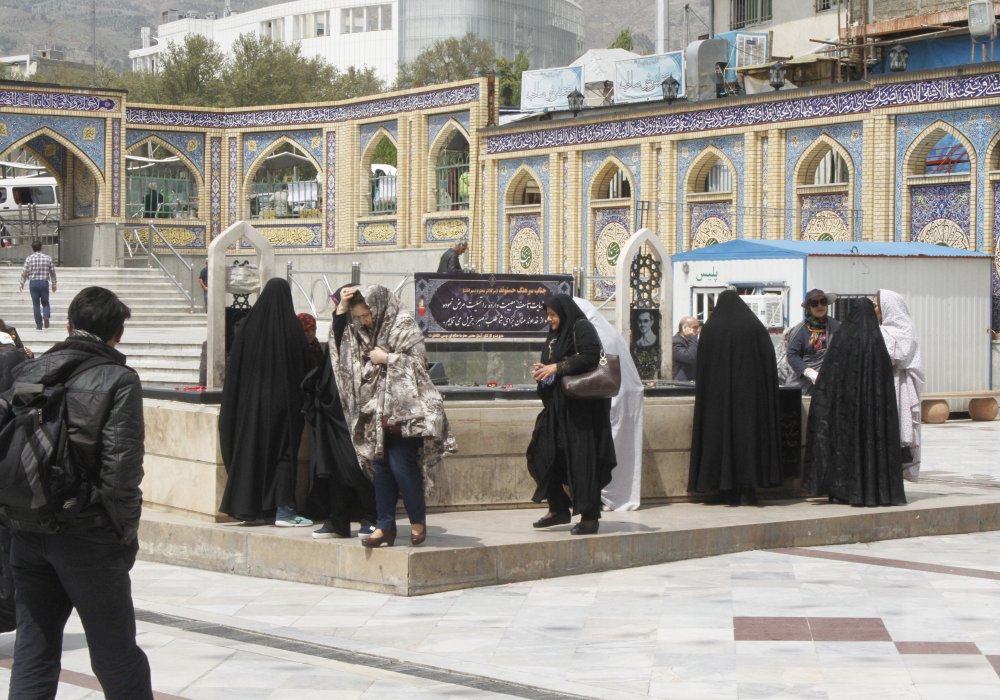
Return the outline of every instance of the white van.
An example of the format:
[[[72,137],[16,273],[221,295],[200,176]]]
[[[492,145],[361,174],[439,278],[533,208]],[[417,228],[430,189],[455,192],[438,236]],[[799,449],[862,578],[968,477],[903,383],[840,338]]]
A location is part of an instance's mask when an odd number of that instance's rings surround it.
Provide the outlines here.
[[[33,205],[40,218],[47,218],[58,217],[59,205],[56,179],[50,177],[24,177],[0,179],[0,217],[17,217],[22,211],[26,217]]]

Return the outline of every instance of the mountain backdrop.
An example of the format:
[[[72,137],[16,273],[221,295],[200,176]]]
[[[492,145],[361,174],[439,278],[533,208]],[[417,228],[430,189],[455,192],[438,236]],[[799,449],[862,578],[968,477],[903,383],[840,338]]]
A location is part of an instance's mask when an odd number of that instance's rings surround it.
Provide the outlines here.
[[[128,50],[139,47],[139,31],[142,26],[157,27],[162,10],[173,9],[182,11],[215,12],[221,17],[224,5],[222,0],[74,0],[0,0],[0,56],[24,54],[43,49],[58,49],[64,51],[67,60],[89,63],[92,59],[92,31],[96,23],[97,62],[122,71],[128,66]],[[603,48],[611,44],[622,29],[630,29],[638,52],[651,53],[655,47],[656,0],[579,0],[585,15],[585,48]],[[690,41],[707,32],[708,0],[671,0],[671,48],[681,48],[686,31]],[[233,11],[244,11],[280,3],[266,0],[232,0]]]

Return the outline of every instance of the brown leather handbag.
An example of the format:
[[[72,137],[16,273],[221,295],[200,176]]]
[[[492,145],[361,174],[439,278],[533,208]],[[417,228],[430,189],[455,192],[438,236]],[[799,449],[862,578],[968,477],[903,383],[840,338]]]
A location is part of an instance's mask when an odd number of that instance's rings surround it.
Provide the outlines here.
[[[562,390],[569,397],[582,399],[603,399],[616,397],[619,392],[621,384],[621,374],[619,356],[605,354],[602,349],[601,357],[596,369],[580,374],[561,377]]]

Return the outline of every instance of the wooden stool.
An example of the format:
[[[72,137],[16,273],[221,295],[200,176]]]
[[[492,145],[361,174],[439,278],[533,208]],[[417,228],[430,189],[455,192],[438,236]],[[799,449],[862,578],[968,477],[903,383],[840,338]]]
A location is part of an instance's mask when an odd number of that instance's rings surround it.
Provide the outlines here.
[[[991,421],[995,419],[1000,411],[996,399],[992,397],[976,398],[970,400],[968,410],[971,419],[975,421]]]

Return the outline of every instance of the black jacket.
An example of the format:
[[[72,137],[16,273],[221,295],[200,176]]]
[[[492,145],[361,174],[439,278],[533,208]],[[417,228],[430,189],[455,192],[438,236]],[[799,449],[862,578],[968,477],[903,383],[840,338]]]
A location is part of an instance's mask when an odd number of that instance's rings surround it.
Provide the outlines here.
[[[672,337],[672,379],[680,381],[694,381],[696,376],[697,353],[699,340],[697,335],[688,337],[678,333]]]
[[[100,356],[107,358],[109,363],[85,370],[67,384],[67,416],[70,460],[85,470],[90,488],[78,517],[81,524],[95,523],[105,514],[124,544],[136,539],[141,511],[142,495],[139,487],[143,476],[144,440],[143,406],[139,376],[125,365],[126,356],[105,344],[72,336],[32,361],[23,363],[13,370],[17,382],[43,383],[63,366]]]

